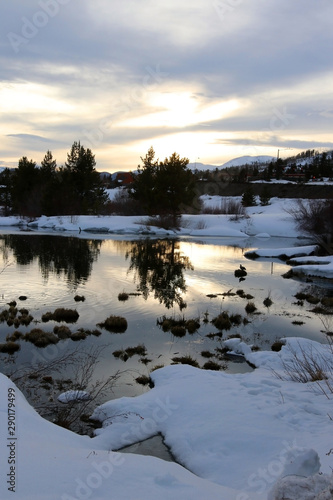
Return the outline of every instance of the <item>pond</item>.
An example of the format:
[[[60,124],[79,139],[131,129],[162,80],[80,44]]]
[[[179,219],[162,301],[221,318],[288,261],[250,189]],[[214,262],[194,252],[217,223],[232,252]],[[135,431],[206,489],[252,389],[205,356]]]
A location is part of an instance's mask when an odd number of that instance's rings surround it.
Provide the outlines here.
[[[0,310],[8,309],[8,303],[15,301],[17,310],[26,309],[33,318],[29,325],[9,326],[5,320],[0,323],[0,343],[17,330],[24,335],[35,327],[50,332],[60,323],[53,321],[43,322],[41,316],[58,308],[76,309],[79,315],[77,322],[66,325],[73,333],[81,329],[99,330],[100,334],[90,335],[79,341],[64,339],[53,345],[41,348],[19,338],[20,350],[12,354],[0,353],[1,371],[10,375],[22,367],[33,369],[42,363],[50,365],[48,376],[63,378],[75,377],[67,365],[60,374],[54,370],[54,361],[70,352],[98,348],[99,359],[89,380],[89,386],[102,378],[119,372],[119,376],[112,388],[107,390],[99,402],[123,396],[134,396],[149,390],[149,386],[140,384],[135,380],[140,376],[148,376],[154,367],[170,365],[186,355],[203,367],[210,359],[232,374],[253,370],[240,359],[221,353],[221,340],[236,334],[259,349],[270,349],[272,344],[281,337],[297,336],[325,342],[324,330],[330,327],[324,318],[313,312],[313,304],[295,299],[296,292],[305,291],[313,296],[332,295],[332,285],[324,280],[309,282],[284,279],[282,276],[290,267],[279,260],[246,260],[244,252],[260,246],[260,240],[248,238],[244,239],[219,238],[191,239],[144,239],[132,240],[122,236],[102,238],[98,235],[82,235],[37,233],[20,231],[7,233],[3,231],[0,237]],[[44,395],[33,382],[22,387],[28,399],[38,408],[38,399],[54,401],[65,385],[51,386],[46,378],[43,383]],[[175,329],[173,334],[161,325],[163,318],[177,320],[195,319],[199,324],[190,332],[183,329]],[[127,320],[127,329],[122,333],[112,333],[98,325],[111,315],[120,316]],[[210,322],[223,312],[238,318],[228,330],[221,331]],[[269,239],[264,244],[276,248],[303,244],[298,239]],[[144,347],[144,353],[126,355],[126,349],[139,346]],[[235,270],[245,265],[247,274],[242,278],[235,277]],[[245,307],[250,301],[256,305],[255,313],[247,313]],[[263,302],[268,296],[273,303],[267,308]],[[85,300],[74,301],[75,295]]]

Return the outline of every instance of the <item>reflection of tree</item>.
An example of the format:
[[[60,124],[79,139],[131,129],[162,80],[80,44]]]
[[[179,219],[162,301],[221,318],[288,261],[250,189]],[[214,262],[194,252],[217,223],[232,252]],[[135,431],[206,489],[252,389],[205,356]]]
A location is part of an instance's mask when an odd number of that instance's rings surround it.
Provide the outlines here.
[[[137,287],[138,291],[142,292],[146,300],[150,292],[154,290],[154,297],[156,298],[168,308],[172,307],[175,302],[182,309],[187,306],[181,295],[186,291],[186,286],[184,274],[184,270],[193,270],[193,267],[188,257],[182,254],[179,249],[179,242],[173,239],[169,240],[151,240],[147,239],[131,243],[131,248],[126,254],[126,258],[130,258],[131,261],[129,271],[134,270],[136,273],[134,279],[138,282]]]
[[[2,253],[5,255],[9,247],[13,252],[13,254],[18,264],[23,266],[28,265],[37,259],[40,267],[43,278],[47,280],[50,273],[66,276],[69,284],[75,288],[81,283],[87,280],[91,273],[93,262],[97,260],[102,242],[97,240],[88,240],[72,237],[64,237],[45,235],[2,235]]]

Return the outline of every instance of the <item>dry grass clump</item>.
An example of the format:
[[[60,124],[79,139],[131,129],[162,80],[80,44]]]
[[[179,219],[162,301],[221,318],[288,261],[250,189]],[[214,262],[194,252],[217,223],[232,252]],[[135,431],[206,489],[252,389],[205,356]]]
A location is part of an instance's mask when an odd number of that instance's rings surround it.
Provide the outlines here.
[[[321,300],[321,304],[326,307],[333,307],[333,297],[323,297]]]
[[[136,382],[142,385],[147,385],[151,386],[153,385],[152,381],[150,377],[145,375],[141,375],[136,378],[135,377]]]
[[[175,336],[181,338],[179,337],[184,337],[186,334],[186,329],[184,326],[178,325],[176,325],[171,328],[171,333]]]
[[[212,352],[208,351],[201,351],[201,356],[206,357],[204,358],[209,358],[214,357],[214,354]]]
[[[281,341],[277,341],[273,343],[271,347],[271,350],[277,352],[281,351],[282,348],[285,344],[285,342]]]
[[[17,351],[20,350],[20,345],[15,342],[11,341],[8,341],[8,342],[1,344],[0,345],[0,352],[3,353],[12,354]]]
[[[129,347],[125,349],[117,350],[113,352],[114,357],[118,358],[126,362],[129,358],[135,355],[144,356],[146,356],[147,352],[146,348],[143,344],[139,344],[138,346],[133,347]]]
[[[267,308],[271,306],[273,303],[273,302],[269,296],[265,298],[263,302],[263,303]]]
[[[253,302],[248,302],[246,306],[245,307],[245,311],[248,313],[246,314],[251,314],[255,312],[257,309],[257,308]]]
[[[211,360],[209,360],[204,364],[202,368],[206,370],[213,370],[218,371],[222,369],[222,366],[215,362]]]
[[[33,329],[28,333],[24,336],[24,340],[28,341],[34,344],[35,346],[40,347],[45,347],[51,344],[55,344],[60,340],[57,336],[52,333],[48,332],[46,332],[38,328],[34,328],[36,329]]]
[[[174,363],[186,364],[199,368],[199,364],[198,363],[192,356],[188,355],[185,355],[183,356],[171,358]]]
[[[118,300],[121,301],[127,301],[129,298],[129,294],[125,292],[121,292],[123,293],[119,293],[118,296]]]
[[[200,323],[199,319],[190,319],[186,321],[185,326],[185,327],[189,334],[192,334],[196,332],[200,327]]]
[[[70,335],[71,340],[76,341],[85,340],[87,336],[86,332],[82,329],[79,330],[75,332]]]
[[[75,295],[74,297],[74,301],[79,302],[81,301],[82,302],[86,301],[85,300],[85,296]]]
[[[97,324],[97,326],[99,326],[109,331],[110,332],[117,333],[121,333],[125,332],[128,326],[127,320],[121,316],[111,315],[103,322]]]
[[[189,319],[187,320],[183,317],[178,318],[162,316],[161,318],[157,320],[157,325],[161,327],[163,331],[168,332],[166,331],[170,331],[174,336],[181,337],[185,336],[187,331],[190,335],[194,333],[200,328],[200,322],[199,318]]]
[[[218,330],[228,330],[231,328],[232,324],[230,319],[228,313],[224,311],[225,312],[220,313],[217,317],[213,318],[211,322]]]
[[[79,314],[76,310],[63,308],[58,308],[52,313],[53,312],[48,312],[42,315],[42,318],[41,318],[43,322],[47,322],[51,320],[58,322],[61,322],[74,323],[78,320],[79,316]]]
[[[61,326],[55,326],[53,330],[54,334],[56,334],[59,338],[60,339],[66,339],[70,337],[71,335],[71,331],[67,326],[63,325]]]
[[[17,331],[16,331],[11,334],[8,334],[6,337],[6,341],[9,342],[15,342],[15,341],[20,339],[24,337],[24,336],[21,332]]]

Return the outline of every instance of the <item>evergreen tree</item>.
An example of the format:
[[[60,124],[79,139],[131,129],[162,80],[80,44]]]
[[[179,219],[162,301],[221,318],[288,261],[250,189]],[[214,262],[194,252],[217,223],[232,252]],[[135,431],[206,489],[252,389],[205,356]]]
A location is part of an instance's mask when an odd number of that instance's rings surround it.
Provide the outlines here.
[[[249,186],[244,193],[243,193],[241,202],[244,207],[255,206],[257,205],[255,195],[254,197],[253,191],[251,186]]]
[[[194,195],[194,176],[187,166],[190,161],[186,158],[181,158],[175,153],[160,163],[155,158],[155,153],[152,147],[151,147],[145,157],[141,159],[143,163],[142,167],[138,166],[138,172],[131,187],[130,192],[131,196],[139,202],[148,215],[171,216],[171,222],[170,226],[178,227],[180,215],[183,207],[188,207],[193,203]]]
[[[67,161],[63,170],[62,181],[67,183],[66,189],[71,191],[70,201],[70,213],[77,213],[86,214],[90,213],[95,214],[99,213],[108,199],[107,193],[104,188],[99,174],[95,168],[96,164],[95,157],[90,149],[86,149],[78,142],[74,142],[67,156]]]
[[[12,198],[11,194],[12,190],[12,183],[13,173],[6,167],[0,174],[0,204],[2,207],[4,217],[10,214],[12,206]]]
[[[154,148],[150,147],[145,157],[141,159],[143,165],[138,167],[136,176],[134,174],[134,180],[130,189],[130,194],[134,199],[138,201],[144,212],[149,215],[154,215],[158,213],[158,194],[156,188],[157,180],[159,169],[159,164],[157,160],[155,160],[155,153]]]
[[[266,206],[270,204],[270,200],[271,196],[269,187],[266,184],[263,188],[259,198],[260,198],[260,203],[262,206]]]
[[[12,187],[12,203],[14,212],[22,216],[33,217],[40,215],[41,209],[41,198],[39,186],[39,170],[36,165],[36,162],[32,160],[28,160],[27,157],[23,157],[19,160],[18,167],[14,172]]]
[[[194,198],[194,177],[191,171],[187,167],[189,160],[186,158],[180,158],[178,154],[174,153],[169,158],[165,158],[164,162],[160,164],[159,174],[157,181],[157,191],[159,194],[159,204],[161,213],[172,215],[172,221],[173,227],[178,227],[179,223],[179,218],[185,207],[191,206]]]
[[[52,152],[48,150],[43,159],[41,163],[40,172],[41,207],[42,213],[45,215],[55,215],[60,212],[58,210],[59,190],[59,181],[56,170],[57,166],[56,160],[53,159]]]

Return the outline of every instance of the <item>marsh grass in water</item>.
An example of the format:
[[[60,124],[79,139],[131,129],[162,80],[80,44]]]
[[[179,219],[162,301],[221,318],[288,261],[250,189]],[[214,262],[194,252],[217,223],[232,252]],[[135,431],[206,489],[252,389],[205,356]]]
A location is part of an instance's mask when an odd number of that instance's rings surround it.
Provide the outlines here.
[[[124,333],[127,329],[128,325],[127,320],[123,317],[114,315],[110,315],[104,322],[101,322],[96,325],[107,330],[110,332],[115,333]]]
[[[43,322],[47,322],[52,320],[57,322],[61,322],[74,323],[78,320],[79,316],[79,314],[76,310],[63,308],[58,308],[52,313],[53,312],[48,312],[42,315],[42,318],[41,318]]]
[[[51,344],[55,344],[59,342],[59,338],[55,335],[54,334],[49,332],[45,332],[44,330],[38,328],[34,328],[28,333],[23,336],[24,340],[33,343],[35,346],[40,347],[45,347]]]

